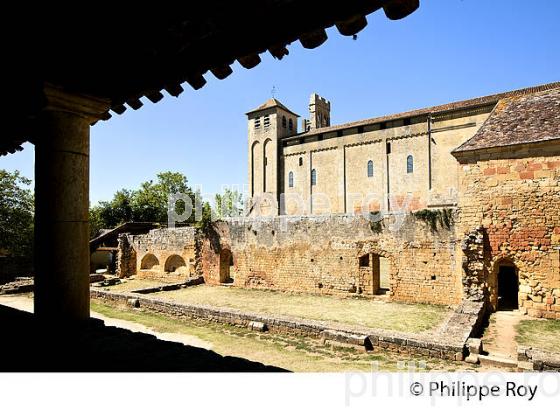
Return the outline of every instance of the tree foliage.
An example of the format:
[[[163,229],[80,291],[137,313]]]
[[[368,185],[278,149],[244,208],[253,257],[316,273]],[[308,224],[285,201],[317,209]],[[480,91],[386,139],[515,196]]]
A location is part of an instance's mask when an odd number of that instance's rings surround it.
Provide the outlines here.
[[[157,179],[143,182],[137,190],[118,190],[111,201],[102,201],[90,209],[90,226],[91,236],[95,237],[102,228],[113,228],[125,222],[155,222],[166,223],[168,218],[168,203],[169,195],[180,193],[187,195],[194,205],[195,196],[188,184],[186,176],[177,172],[164,172],[157,174]],[[181,215],[185,209],[184,201],[178,201],[175,205],[175,211]],[[193,212],[187,223],[192,223],[195,217]]]
[[[243,201],[242,194],[235,190],[231,190],[226,188],[223,194],[215,194],[215,210],[217,218],[234,217],[238,217],[243,215]]]
[[[34,198],[31,189],[26,187],[32,184],[30,180],[20,175],[19,171],[9,172],[5,170],[0,170],[0,253],[4,253],[12,256],[28,256],[32,254],[34,214]]]

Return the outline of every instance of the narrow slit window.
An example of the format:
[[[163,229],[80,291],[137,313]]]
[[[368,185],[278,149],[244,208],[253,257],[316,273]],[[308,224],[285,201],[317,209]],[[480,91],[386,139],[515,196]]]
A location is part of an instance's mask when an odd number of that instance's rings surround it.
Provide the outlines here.
[[[284,116],[282,116],[282,127],[285,128],[286,128],[287,125],[286,124],[287,120],[286,122],[286,117]]]
[[[369,160],[367,164],[367,175],[369,178],[373,177],[374,171],[373,165],[373,161],[371,160]]]
[[[289,173],[288,181],[289,183],[289,187],[292,188],[294,186],[293,173],[291,170]]]
[[[293,129],[293,121],[291,117],[288,122],[289,130],[292,131]]]
[[[317,174],[315,169],[314,168],[311,172],[311,185],[314,186],[316,185],[317,181]]]

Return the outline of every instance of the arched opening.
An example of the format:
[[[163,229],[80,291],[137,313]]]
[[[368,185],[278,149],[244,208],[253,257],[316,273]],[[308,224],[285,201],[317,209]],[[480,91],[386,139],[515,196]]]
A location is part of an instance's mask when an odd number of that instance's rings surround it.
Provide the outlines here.
[[[368,178],[374,177],[373,176],[374,171],[373,168],[373,161],[371,160],[369,160],[367,164],[367,174]]]
[[[149,270],[153,269],[158,266],[159,266],[159,261],[156,256],[150,253],[148,253],[142,258],[141,263],[141,269],[144,270]]]
[[[165,265],[165,272],[171,273],[182,267],[186,266],[185,260],[180,256],[178,255],[172,255],[166,260]]]
[[[293,173],[291,170],[289,173],[288,182],[289,182],[288,184],[291,189],[294,185],[294,182]]]
[[[261,193],[261,185],[260,180],[256,179],[255,180],[256,174],[255,170],[259,169],[261,161],[260,149],[260,144],[257,140],[252,144],[251,151],[251,195],[253,196],[257,193]]]
[[[496,269],[497,275],[497,310],[513,310],[518,309],[519,305],[518,295],[519,291],[519,286],[518,271],[515,265],[510,260],[504,260],[497,263]]]
[[[414,160],[412,155],[408,155],[407,158],[407,173],[409,174],[414,172]]]
[[[232,265],[234,265],[233,261],[233,257],[231,251],[227,249],[222,249],[220,252],[220,263],[219,272],[220,276],[219,281],[221,283],[232,283],[233,281],[230,270]]]
[[[263,192],[267,192],[267,189],[270,189],[269,183],[273,181],[272,180],[273,168],[274,164],[269,164],[267,159],[273,159],[274,157],[272,140],[268,139],[264,142],[263,149]]]

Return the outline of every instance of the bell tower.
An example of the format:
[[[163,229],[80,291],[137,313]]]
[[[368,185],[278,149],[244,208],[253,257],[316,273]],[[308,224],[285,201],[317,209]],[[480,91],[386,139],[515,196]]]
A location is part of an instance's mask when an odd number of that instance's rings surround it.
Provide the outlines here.
[[[330,112],[331,106],[329,101],[315,93],[310,95],[309,107],[310,121],[308,125],[309,129],[314,129],[319,128],[326,127],[330,126]]]
[[[282,147],[281,139],[297,134],[297,120],[299,116],[288,109],[275,98],[271,98],[257,108],[246,113],[248,120],[248,174],[249,192],[250,198],[248,216],[269,216],[278,215],[278,206],[280,193],[280,182],[281,172],[279,159]]]

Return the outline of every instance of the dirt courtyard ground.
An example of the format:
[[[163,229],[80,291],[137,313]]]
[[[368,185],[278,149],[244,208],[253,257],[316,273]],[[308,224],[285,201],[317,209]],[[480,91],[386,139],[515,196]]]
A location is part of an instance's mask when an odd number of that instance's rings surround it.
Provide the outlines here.
[[[409,304],[383,301],[354,297],[343,298],[321,295],[311,295],[274,291],[236,288],[232,287],[200,285],[177,290],[153,293],[149,295],[158,298],[172,300],[181,303],[234,308],[248,312],[272,314],[341,323],[363,327],[391,330],[412,333],[435,331],[453,311],[448,307],[424,304]],[[130,291],[133,285],[140,285],[140,281],[131,281],[125,284],[114,286],[105,289],[117,292]]]

